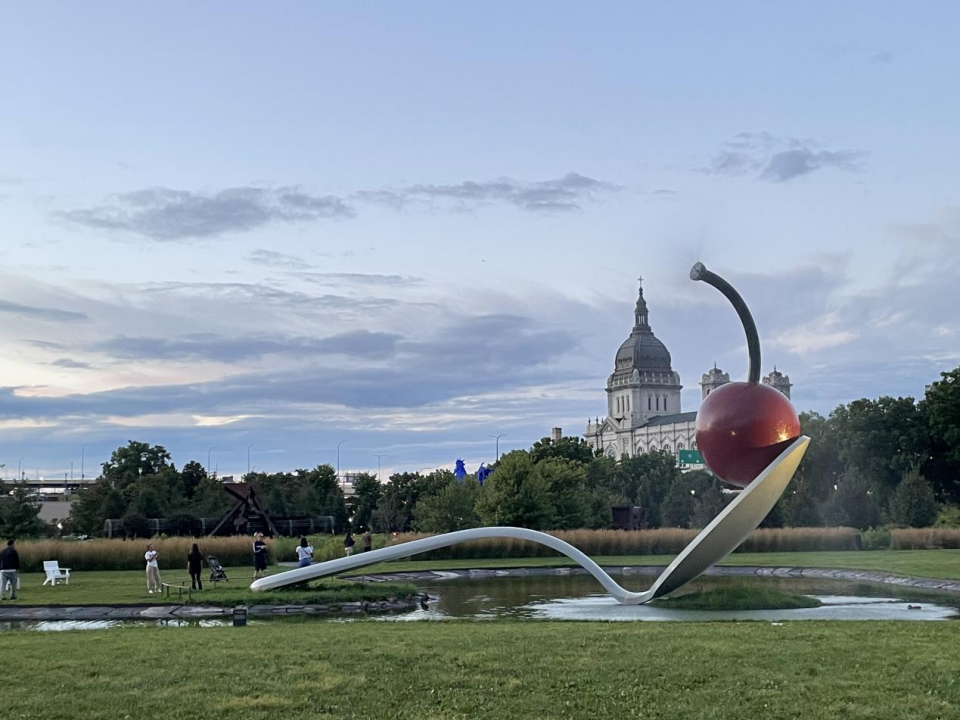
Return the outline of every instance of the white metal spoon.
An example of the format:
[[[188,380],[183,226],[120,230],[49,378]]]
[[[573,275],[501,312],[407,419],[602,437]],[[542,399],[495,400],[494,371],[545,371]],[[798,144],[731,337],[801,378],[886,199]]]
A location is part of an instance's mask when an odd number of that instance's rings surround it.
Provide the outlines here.
[[[573,546],[546,533],[517,527],[486,527],[453,532],[291,570],[254,581],[249,588],[254,591],[269,590],[382,562],[402,558],[471,540],[487,538],[507,538],[527,540],[547,546],[567,556],[583,567],[619,602],[625,604],[641,604],[673,591],[700,575],[739,546],[767,515],[784,492],[805,453],[810,440],[803,436],[793,442],[710,523],[694,539],[673,561],[647,591],[637,593],[624,589],[588,556]]]

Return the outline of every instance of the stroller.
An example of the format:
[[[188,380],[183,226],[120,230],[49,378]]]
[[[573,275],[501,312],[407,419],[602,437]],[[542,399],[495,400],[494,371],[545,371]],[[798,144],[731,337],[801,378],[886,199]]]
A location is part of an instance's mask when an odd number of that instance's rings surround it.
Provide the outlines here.
[[[216,587],[216,583],[229,580],[223,568],[215,556],[209,554],[206,558],[207,563],[211,571],[210,578],[210,582],[214,583],[214,587]]]

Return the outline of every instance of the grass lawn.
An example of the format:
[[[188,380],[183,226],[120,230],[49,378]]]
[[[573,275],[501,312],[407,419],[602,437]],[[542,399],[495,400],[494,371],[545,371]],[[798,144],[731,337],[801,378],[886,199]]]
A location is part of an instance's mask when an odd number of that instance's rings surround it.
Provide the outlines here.
[[[960,549],[943,550],[903,550],[758,553],[733,553],[723,561],[721,565],[747,565],[785,567],[814,567],[878,571],[902,575],[933,578],[960,579]],[[553,557],[486,559],[433,560],[425,561],[395,561],[357,570],[356,573],[471,568],[547,567],[574,566],[574,562],[563,556]],[[673,559],[673,555],[649,555],[645,556],[599,556],[592,558],[602,566],[657,565],[667,566]]]
[[[4,601],[0,607],[15,605],[65,605],[178,604],[186,602],[186,594],[179,600],[175,589],[167,599],[166,594],[147,594],[145,572],[137,571],[90,571],[71,573],[70,585],[42,586],[45,575],[41,573],[23,573],[17,601]],[[252,568],[226,568],[230,582],[221,582],[216,588],[204,578],[204,592],[193,592],[192,604],[232,606],[239,604],[318,604],[367,600],[371,601],[394,597],[403,597],[417,590],[414,585],[406,583],[370,584],[330,579],[318,580],[305,589],[291,589],[254,593],[248,590],[252,577]],[[189,587],[189,576],[186,571],[163,570],[161,574],[163,582],[177,582],[185,580]]]
[[[235,720],[330,718],[667,718],[842,718],[881,720],[960,717],[960,623],[729,623],[603,623],[478,622],[394,623],[365,621],[349,623],[277,623],[239,628],[141,628],[53,633],[15,632],[1,634],[4,659],[3,717],[52,720],[129,718]]]

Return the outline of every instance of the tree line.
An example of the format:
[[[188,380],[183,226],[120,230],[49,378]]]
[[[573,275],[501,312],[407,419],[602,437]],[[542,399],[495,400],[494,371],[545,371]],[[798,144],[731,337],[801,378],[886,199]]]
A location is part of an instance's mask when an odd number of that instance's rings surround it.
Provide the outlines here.
[[[510,525],[542,530],[610,527],[612,506],[640,506],[648,527],[703,527],[734,497],[708,471],[683,471],[673,456],[662,451],[615,459],[595,453],[582,438],[565,437],[556,441],[545,437],[528,450],[516,450],[501,457],[482,487],[472,476],[460,481],[448,469],[425,473],[396,473],[383,483],[369,473],[354,477],[354,495],[346,499],[330,464],[283,473],[251,473],[244,479],[255,487],[268,514],[279,516],[333,516],[338,530],[389,532],[446,532],[484,525]],[[789,488],[764,522],[765,527],[844,526],[867,528],[886,524],[918,527],[958,521],[960,501],[960,371],[958,367],[930,386],[923,399],[882,397],[876,400],[862,399],[840,406],[826,416],[811,412],[801,413],[801,430],[813,440]],[[198,517],[219,517],[233,504],[220,482],[195,460],[178,470],[164,447],[133,441],[113,452],[95,483],[71,503],[70,530],[89,535],[101,534],[106,519],[121,519],[128,533],[144,532],[147,518],[167,518],[184,535],[195,530]],[[27,536],[43,532],[25,487],[16,487],[0,508],[0,534]]]

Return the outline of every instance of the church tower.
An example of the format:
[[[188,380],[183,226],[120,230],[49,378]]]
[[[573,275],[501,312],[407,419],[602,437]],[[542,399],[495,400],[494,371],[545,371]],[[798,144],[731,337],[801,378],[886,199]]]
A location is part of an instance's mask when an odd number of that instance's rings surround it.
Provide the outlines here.
[[[619,429],[631,429],[643,425],[655,416],[681,413],[680,403],[681,389],[679,374],[672,370],[670,353],[661,341],[655,337],[649,323],[649,311],[644,297],[641,279],[634,315],[635,322],[631,334],[621,345],[616,354],[614,371],[608,378],[606,389],[608,397],[608,417],[615,422]]]
[[[706,373],[702,375],[702,379],[700,384],[702,389],[702,400],[706,400],[707,396],[713,391],[721,386],[730,382],[729,374],[722,371],[714,363],[714,367]]]
[[[792,383],[790,381],[789,376],[779,372],[775,365],[773,372],[763,377],[761,382],[765,385],[768,385],[779,391],[790,400]]]

